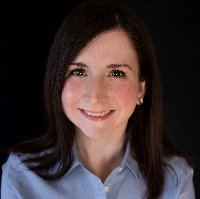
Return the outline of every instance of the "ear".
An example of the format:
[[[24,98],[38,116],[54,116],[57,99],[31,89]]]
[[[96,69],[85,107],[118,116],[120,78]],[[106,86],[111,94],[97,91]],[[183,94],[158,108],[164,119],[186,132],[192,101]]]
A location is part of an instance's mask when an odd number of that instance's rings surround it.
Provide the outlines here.
[[[139,105],[139,98],[145,99],[144,98],[146,87],[146,81],[143,81],[139,82],[139,83],[138,87],[139,85],[138,91],[138,95],[137,98],[138,96],[137,105]]]

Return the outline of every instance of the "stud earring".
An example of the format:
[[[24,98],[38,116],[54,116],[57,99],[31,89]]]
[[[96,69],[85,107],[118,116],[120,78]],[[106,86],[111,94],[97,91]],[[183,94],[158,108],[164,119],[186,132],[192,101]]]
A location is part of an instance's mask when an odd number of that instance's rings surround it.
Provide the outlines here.
[[[140,106],[143,102],[143,98],[141,96],[139,99],[139,104]]]

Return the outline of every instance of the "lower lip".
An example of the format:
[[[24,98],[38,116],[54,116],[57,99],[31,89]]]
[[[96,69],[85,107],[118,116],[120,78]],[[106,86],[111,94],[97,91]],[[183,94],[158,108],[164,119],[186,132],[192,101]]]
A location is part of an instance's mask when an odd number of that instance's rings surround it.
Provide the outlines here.
[[[107,114],[103,116],[93,116],[89,115],[86,113],[81,109],[79,109],[82,114],[88,119],[95,121],[99,121],[104,120],[108,118],[113,114],[114,110],[113,110]]]

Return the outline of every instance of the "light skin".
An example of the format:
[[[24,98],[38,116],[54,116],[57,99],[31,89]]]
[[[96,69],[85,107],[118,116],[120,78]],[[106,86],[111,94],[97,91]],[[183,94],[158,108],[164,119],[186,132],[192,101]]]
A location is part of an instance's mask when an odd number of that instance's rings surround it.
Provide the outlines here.
[[[124,144],[126,139],[125,132],[128,120],[133,113],[137,105],[139,105],[139,98],[144,97],[145,89],[145,81],[139,81],[139,66],[137,54],[132,43],[124,30],[119,29],[103,32],[92,40],[80,51],[66,71],[66,78],[61,97],[63,111],[68,118],[75,126],[75,141],[78,153],[78,156],[84,167],[104,181],[111,172],[121,163],[125,150]],[[111,116],[105,120],[95,121],[85,118],[78,108],[98,112],[110,110],[115,110]],[[112,64],[120,64],[128,67],[111,68]]]

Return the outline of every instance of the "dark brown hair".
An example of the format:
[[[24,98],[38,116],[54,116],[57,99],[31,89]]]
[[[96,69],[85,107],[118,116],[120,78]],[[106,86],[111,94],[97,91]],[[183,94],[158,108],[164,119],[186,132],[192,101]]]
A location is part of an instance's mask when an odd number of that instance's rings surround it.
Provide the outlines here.
[[[71,11],[64,20],[59,29],[52,44],[46,64],[46,70],[44,84],[44,101],[46,117],[46,133],[41,137],[36,139],[23,142],[15,146],[7,151],[17,153],[26,153],[30,154],[37,153],[50,149],[49,153],[45,153],[41,156],[37,155],[31,158],[23,160],[29,167],[33,171],[46,180],[53,180],[58,179],[64,175],[69,169],[72,162],[71,152],[74,139],[74,124],[70,122],[63,112],[61,104],[61,94],[65,78],[66,68],[79,52],[83,48],[96,36],[102,32],[114,29],[121,29],[125,30],[128,36],[133,43],[138,54],[140,70],[139,73],[141,81],[146,80],[146,90],[144,98],[144,103],[140,106],[136,106],[134,112],[129,119],[126,131],[127,137],[131,144],[131,152],[138,163],[139,168],[146,182],[148,189],[148,198],[158,198],[162,193],[164,185],[164,164],[163,157],[171,157],[176,155],[184,157],[192,167],[190,158],[174,147],[168,136],[164,120],[163,107],[162,102],[161,83],[159,75],[159,70],[152,41],[149,33],[145,25],[132,8],[124,3],[114,1],[100,0],[91,0],[83,3]],[[57,164],[59,164],[57,171],[52,174],[47,172]],[[29,163],[39,163],[35,166],[30,166]]]

